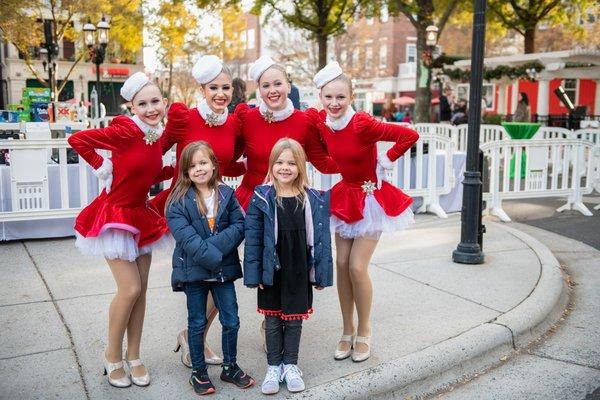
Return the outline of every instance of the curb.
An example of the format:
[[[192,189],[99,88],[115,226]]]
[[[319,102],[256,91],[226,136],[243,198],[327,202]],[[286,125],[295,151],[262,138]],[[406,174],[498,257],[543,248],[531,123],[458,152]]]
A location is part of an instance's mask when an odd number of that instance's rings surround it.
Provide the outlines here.
[[[540,264],[540,275],[535,287],[527,298],[512,309],[493,320],[475,327],[454,337],[394,360],[386,362],[365,370],[345,376],[339,379],[310,388],[292,398],[313,399],[331,398],[346,399],[420,397],[434,393],[468,376],[499,363],[500,359],[527,345],[547,331],[560,317],[568,302],[568,293],[558,261],[546,246],[529,235],[510,227],[488,221],[523,241],[538,257]]]

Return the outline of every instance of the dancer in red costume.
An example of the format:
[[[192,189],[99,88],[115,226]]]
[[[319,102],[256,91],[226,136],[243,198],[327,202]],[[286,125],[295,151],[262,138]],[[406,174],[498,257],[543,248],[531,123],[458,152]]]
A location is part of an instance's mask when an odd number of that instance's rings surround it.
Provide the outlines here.
[[[351,355],[354,361],[363,361],[371,356],[370,338],[371,334],[370,315],[372,299],[372,287],[368,271],[368,266],[381,233],[402,229],[414,220],[410,207],[412,199],[390,183],[381,180],[385,169],[393,169],[393,162],[403,155],[418,139],[418,135],[414,130],[395,125],[382,123],[362,111],[357,113],[352,109],[352,83],[343,73],[337,62],[332,62],[316,74],[314,78],[324,110],[319,112],[313,109],[307,110],[307,115],[317,126],[331,156],[339,167],[343,179],[331,189],[331,227],[335,230],[337,281],[338,292],[344,325],[342,337],[335,352],[335,359],[345,359]],[[377,154],[377,141],[396,142],[387,153]],[[355,304],[358,316],[358,324],[356,332],[353,317]]]
[[[250,66],[249,76],[258,83],[261,100],[260,107],[252,108],[245,104],[238,105],[235,112],[241,122],[245,153],[247,158],[247,171],[240,185],[236,191],[236,196],[245,211],[256,186],[263,183],[267,174],[269,156],[274,145],[279,139],[286,137],[296,140],[302,145],[306,152],[309,160],[318,170],[324,173],[337,173],[337,166],[327,154],[322,143],[318,140],[318,135],[304,113],[294,108],[292,103],[287,96],[291,89],[287,75],[284,68],[278,65],[269,57],[263,55]]]
[[[177,179],[179,159],[184,148],[189,144],[196,141],[206,141],[210,145],[218,160],[222,175],[230,177],[236,177],[244,174],[245,168],[242,162],[236,162],[242,152],[242,144],[240,138],[239,122],[235,115],[228,113],[228,107],[232,99],[232,75],[230,71],[216,55],[207,55],[200,58],[193,67],[192,74],[200,86],[200,90],[204,97],[199,103],[197,107],[189,108],[182,103],[174,103],[169,108],[167,122],[164,133],[161,138],[163,153],[167,152],[173,145],[177,144],[175,175],[172,180],[171,187],[159,193],[152,201],[159,211],[163,214],[166,200]]]
[[[199,103],[197,107],[189,108],[181,103],[175,103],[170,106],[168,113],[168,121],[161,139],[163,153],[167,152],[173,145],[177,143],[175,175],[171,182],[171,187],[159,193],[152,201],[158,210],[164,215],[165,202],[177,180],[181,155],[185,147],[192,142],[205,141],[210,145],[218,161],[220,170],[224,176],[240,176],[246,171],[242,162],[235,162],[241,155],[241,142],[239,136],[239,121],[234,115],[228,113],[228,106],[232,99],[232,77],[230,71],[216,55],[205,55],[198,60],[192,70],[192,74],[200,86],[200,90],[204,97]],[[181,360],[183,364],[190,368],[192,367],[189,350],[187,328],[177,334],[177,346],[181,348]],[[218,312],[211,295],[209,292],[206,309],[207,323],[205,330],[205,337]],[[205,341],[205,360],[207,364],[217,365],[222,363],[222,358],[216,355]]]
[[[148,202],[148,191],[153,184],[168,178],[172,175],[172,167],[162,167],[162,152],[159,140],[162,130],[161,121],[164,115],[167,100],[163,98],[158,88],[140,71],[130,77],[121,88],[121,96],[132,103],[133,117],[117,116],[107,128],[85,130],[75,134],[68,139],[69,144],[94,168],[97,176],[105,181],[105,188],[93,202],[83,209],[76,219],[76,245],[84,254],[104,256],[117,283],[117,292],[110,305],[108,345],[104,355],[104,367],[110,384],[117,387],[128,387],[133,383],[139,386],[147,386],[150,382],[148,371],[139,358],[146,299],[146,293],[152,250],[168,241],[168,228],[165,220]],[[97,153],[96,149],[112,151],[111,159],[104,158]],[[127,330],[127,353],[123,356],[122,341]],[[129,373],[123,367],[123,358],[129,365]]]

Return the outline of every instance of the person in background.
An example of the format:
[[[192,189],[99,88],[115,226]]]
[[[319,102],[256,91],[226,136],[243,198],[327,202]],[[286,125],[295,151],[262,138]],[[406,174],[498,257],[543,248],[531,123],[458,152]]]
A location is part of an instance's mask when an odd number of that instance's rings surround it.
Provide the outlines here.
[[[412,119],[411,118],[410,109],[405,107],[402,120],[399,122],[411,123]]]
[[[394,112],[395,110],[391,99],[387,98],[386,101],[382,110],[382,118],[384,122],[393,122],[395,121],[394,116]]]
[[[300,95],[299,90],[292,82],[291,76],[289,79],[290,86],[291,88],[288,97],[292,102],[294,109],[296,109],[300,110]]]
[[[513,117],[513,122],[530,122],[530,110],[528,98],[527,94],[524,92],[520,92],[518,101],[514,116]]]
[[[454,108],[454,112],[451,119],[451,123],[454,125],[464,124],[468,122],[467,109],[467,101],[464,99],[459,99],[455,107]]]
[[[229,113],[233,113],[237,105],[243,103],[247,103],[246,88],[246,84],[244,80],[238,77],[232,79],[232,86],[233,90],[232,95],[231,102],[228,106]]]
[[[451,119],[452,115],[452,110],[450,101],[452,92],[450,88],[446,87],[443,92],[444,93],[440,96],[439,109],[439,121],[449,123]]]

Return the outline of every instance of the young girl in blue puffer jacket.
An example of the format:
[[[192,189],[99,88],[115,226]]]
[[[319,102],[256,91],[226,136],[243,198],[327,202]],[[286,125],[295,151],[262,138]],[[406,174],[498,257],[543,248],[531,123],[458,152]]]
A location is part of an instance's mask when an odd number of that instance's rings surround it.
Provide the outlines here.
[[[224,356],[221,380],[246,388],[254,385],[254,380],[242,371],[236,362],[239,321],[234,281],[242,276],[241,267],[237,249],[244,237],[244,219],[240,206],[235,197],[233,189],[220,183],[219,164],[210,146],[205,141],[197,141],[186,146],[181,155],[178,181],[167,199],[166,214],[167,222],[176,242],[173,258],[172,286],[174,291],[184,291],[187,298],[188,320],[188,338],[193,371],[189,381],[196,393],[203,395],[216,392],[208,375],[204,355],[204,332],[206,325],[206,306],[208,291],[212,294],[222,326],[222,348]]]
[[[244,265],[244,284],[250,287],[258,287],[258,311],[265,315],[265,329],[268,369],[262,385],[262,392],[266,394],[277,394],[281,380],[285,380],[289,391],[296,392],[304,390],[305,386],[297,365],[302,323],[312,312],[312,285],[319,289],[332,285],[333,273],[329,224],[329,195],[307,187],[306,158],[300,143],[286,138],[278,141],[273,148],[269,159],[268,184],[256,187],[248,208],[246,218]]]

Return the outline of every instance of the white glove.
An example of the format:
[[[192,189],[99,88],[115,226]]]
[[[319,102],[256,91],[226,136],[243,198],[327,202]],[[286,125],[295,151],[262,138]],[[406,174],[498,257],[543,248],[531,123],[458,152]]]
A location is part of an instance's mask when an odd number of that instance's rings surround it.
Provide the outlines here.
[[[110,193],[112,183],[113,179],[112,172],[113,168],[112,161],[108,158],[103,158],[103,162],[101,166],[97,169],[93,171],[94,173],[103,184],[106,190],[107,194]]]
[[[113,179],[113,176],[111,172],[106,178],[102,180],[104,184],[104,188],[105,188],[107,194],[110,193]]]
[[[387,181],[387,177],[386,170],[392,170],[394,167],[394,163],[390,160],[385,152],[381,152],[383,153],[379,153],[377,160],[376,172],[377,180],[377,188],[380,189],[383,181]]]

